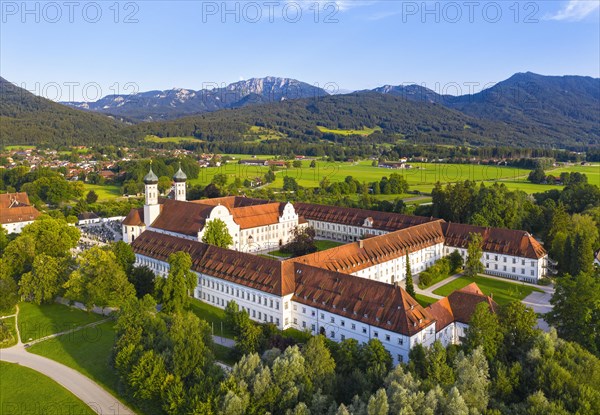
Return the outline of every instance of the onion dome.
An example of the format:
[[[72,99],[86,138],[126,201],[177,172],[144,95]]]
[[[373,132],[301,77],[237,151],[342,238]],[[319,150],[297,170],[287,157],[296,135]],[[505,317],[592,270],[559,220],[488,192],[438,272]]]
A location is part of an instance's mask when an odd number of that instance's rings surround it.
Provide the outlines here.
[[[174,182],[185,182],[187,181],[187,177],[185,173],[182,171],[181,166],[182,165],[179,165],[179,169],[175,174],[173,177]]]
[[[158,182],[158,178],[154,172],[153,172],[151,166],[150,169],[148,173],[144,178],[144,183],[147,184],[157,184]]]

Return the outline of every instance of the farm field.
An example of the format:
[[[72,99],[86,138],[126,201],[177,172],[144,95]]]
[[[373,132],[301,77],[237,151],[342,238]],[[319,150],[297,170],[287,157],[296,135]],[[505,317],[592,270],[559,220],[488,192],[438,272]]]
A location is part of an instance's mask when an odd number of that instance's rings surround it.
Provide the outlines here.
[[[352,176],[360,182],[372,182],[394,173],[400,174],[407,180],[412,191],[416,190],[425,193],[430,193],[437,181],[444,183],[452,183],[467,180],[489,183],[501,181],[511,189],[520,189],[530,193],[538,192],[561,187],[552,185],[535,185],[525,181],[530,170],[501,166],[447,164],[413,163],[414,169],[398,170],[386,169],[372,166],[370,161],[362,161],[355,163],[332,163],[317,161],[315,168],[309,168],[310,161],[304,160],[301,168],[291,168],[287,170],[280,170],[276,172],[276,180],[268,186],[280,189],[283,185],[283,177],[288,176],[294,177],[300,186],[309,187],[318,187],[322,179],[327,177],[330,182],[341,182],[348,176]],[[244,180],[262,176],[268,171],[268,167],[243,165],[236,163],[229,163],[219,167],[201,169],[198,179],[192,180],[191,185],[206,185],[210,183],[215,174],[226,174],[232,181],[236,176]],[[244,155],[235,155],[237,159],[244,158]],[[262,159],[271,158],[268,156],[256,157]]]
[[[53,380],[29,368],[10,363],[0,362],[0,370],[2,377],[0,384],[0,407],[3,413],[34,414],[68,413],[75,414],[96,414],[93,410],[70,392]]]
[[[21,150],[32,150],[36,148],[36,146],[32,145],[9,145],[4,147],[6,151]]]

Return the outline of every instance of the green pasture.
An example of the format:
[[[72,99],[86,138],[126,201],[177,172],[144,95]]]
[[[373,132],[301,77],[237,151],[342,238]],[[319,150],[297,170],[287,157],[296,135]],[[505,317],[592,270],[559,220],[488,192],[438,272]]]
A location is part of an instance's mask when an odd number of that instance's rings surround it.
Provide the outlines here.
[[[147,135],[144,139],[145,142],[160,143],[171,143],[194,142],[201,142],[203,141],[196,138],[192,136],[174,137],[160,137],[153,135]]]
[[[84,183],[84,197],[89,191],[93,190],[98,196],[98,202],[113,200],[122,196],[121,186],[111,184],[97,185]]]
[[[9,146],[5,146],[4,148],[6,151],[25,150],[32,150],[36,148],[36,146],[32,145],[7,145]]]
[[[364,127],[358,130],[356,129],[331,129],[321,126],[316,126],[320,132],[327,133],[344,136],[357,135],[364,136],[368,136],[372,134],[377,131],[381,131],[381,127],[370,128]]]

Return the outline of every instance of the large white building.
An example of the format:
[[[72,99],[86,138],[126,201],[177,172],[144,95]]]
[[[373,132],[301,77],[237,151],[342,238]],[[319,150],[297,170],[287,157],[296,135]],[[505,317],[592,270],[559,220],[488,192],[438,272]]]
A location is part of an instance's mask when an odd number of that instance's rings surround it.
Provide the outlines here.
[[[477,304],[487,301],[494,312],[497,305],[473,284],[425,308],[403,290],[399,283],[405,279],[407,259],[413,273],[419,273],[456,249],[464,256],[472,233],[480,233],[483,238],[483,262],[487,273],[534,282],[545,274],[546,252],[534,238],[525,232],[451,224],[439,219],[319,205],[271,202],[241,197],[229,197],[189,202],[185,200],[185,186],[180,186],[175,199],[159,199],[155,187],[156,177],[151,171],[146,178],[146,204],[143,209],[133,209],[123,223],[124,239],[132,244],[138,265],[147,265],[158,275],[167,276],[169,255],[179,251],[188,252],[192,258],[192,269],[199,277],[194,297],[222,309],[233,299],[256,322],[275,324],[279,329],[294,328],[324,335],[336,341],[352,338],[362,342],[378,338],[397,362],[407,361],[410,348],[417,344],[429,345],[437,339],[446,344],[459,343]],[[296,225],[315,227],[317,236],[346,243],[340,246],[305,256],[284,260],[264,258],[250,253],[281,246],[290,240]],[[218,218],[225,222],[234,241],[228,250],[200,243],[207,222]],[[174,182],[186,183],[179,171]]]
[[[292,230],[302,224],[291,203],[269,202],[264,200],[239,197],[229,197],[191,201],[186,201],[186,176],[180,168],[174,177],[174,199],[160,198],[157,189],[158,178],[151,170],[145,177],[145,203],[143,208],[132,210],[122,223],[123,241],[131,243],[146,229],[187,239],[201,241],[207,224],[211,221],[218,219],[225,223],[234,242],[229,248],[237,251],[252,252],[277,248],[289,242],[292,236]]]
[[[4,229],[5,228],[8,233],[20,233],[25,226],[33,222],[40,214],[40,213],[35,207],[30,205],[30,202],[27,194],[23,192],[18,193],[12,193],[0,194],[0,223]]]

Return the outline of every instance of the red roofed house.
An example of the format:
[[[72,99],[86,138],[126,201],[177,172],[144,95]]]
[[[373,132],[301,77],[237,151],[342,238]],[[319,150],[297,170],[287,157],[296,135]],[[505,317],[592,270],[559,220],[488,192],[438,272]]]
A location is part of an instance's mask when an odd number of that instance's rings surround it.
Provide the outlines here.
[[[0,194],[0,224],[6,229],[8,233],[20,233],[25,226],[33,222],[41,213],[34,207],[30,205],[30,203],[27,193],[21,192],[17,193]]]

